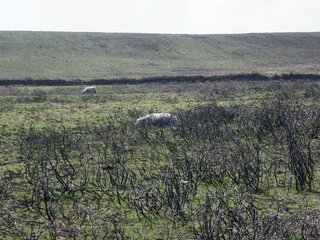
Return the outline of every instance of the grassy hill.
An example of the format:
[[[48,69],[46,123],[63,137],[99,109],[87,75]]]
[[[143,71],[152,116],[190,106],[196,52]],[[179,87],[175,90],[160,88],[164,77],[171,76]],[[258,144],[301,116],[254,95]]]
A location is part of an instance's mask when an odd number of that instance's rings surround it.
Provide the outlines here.
[[[59,78],[68,79],[121,78],[140,78],[153,76],[202,75],[216,75],[221,74],[258,72],[263,74],[284,73],[320,73],[320,33],[294,33],[209,35],[180,35],[146,34],[94,33],[31,32],[0,32],[0,79],[21,79],[28,78],[39,79],[44,78],[55,79]]]

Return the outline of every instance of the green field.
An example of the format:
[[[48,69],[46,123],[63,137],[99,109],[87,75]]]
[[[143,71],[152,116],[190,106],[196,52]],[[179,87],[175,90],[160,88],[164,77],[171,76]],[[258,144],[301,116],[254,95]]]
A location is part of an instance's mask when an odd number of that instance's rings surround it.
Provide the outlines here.
[[[140,78],[158,76],[202,75],[207,76],[215,75],[258,72],[262,74],[303,73],[320,73],[320,33],[283,33],[212,35],[179,35],[145,34],[94,33],[30,32],[0,32],[0,79],[80,79]]]
[[[0,32],[0,80],[51,80],[58,79],[71,80],[79,86],[0,86],[0,239],[209,239],[320,239],[320,82],[302,74],[320,74],[320,33],[289,33],[206,35],[34,32]],[[133,85],[97,85],[97,94],[81,94],[81,80],[130,78],[135,79],[166,76],[214,76],[233,74],[232,81],[213,81],[170,83],[149,83]],[[135,125],[137,118],[156,112],[169,112],[178,118],[178,126]],[[262,75],[268,76],[298,72],[294,81],[272,78],[254,79]]]
[[[319,82],[301,81],[295,82],[267,81],[263,82],[245,81],[168,84],[151,84],[112,86],[97,86],[97,95],[81,95],[82,86],[48,87],[24,87],[20,86],[0,87],[0,215],[0,239],[243,239],[317,239],[320,235],[319,221],[320,217],[320,181],[319,148],[320,127]],[[178,115],[179,125],[175,131],[168,127],[138,127],[133,125],[137,118],[153,112],[170,112]]]

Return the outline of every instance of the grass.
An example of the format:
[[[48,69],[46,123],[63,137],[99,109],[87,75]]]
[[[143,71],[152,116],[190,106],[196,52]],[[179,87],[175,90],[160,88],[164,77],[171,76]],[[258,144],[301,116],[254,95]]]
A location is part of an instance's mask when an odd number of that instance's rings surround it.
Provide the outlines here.
[[[147,34],[93,33],[30,32],[0,32],[0,79],[22,79],[26,78],[39,79],[82,79],[111,78],[140,78],[154,76],[201,75],[214,75],[234,73],[257,72],[264,74],[283,73],[320,73],[320,67],[320,33],[285,33],[210,35],[181,35]]]
[[[92,135],[101,139],[91,139],[87,142],[81,142],[83,148],[89,147],[90,159],[83,150],[81,160],[90,161],[88,169],[90,182],[84,194],[76,193],[74,197],[78,199],[76,207],[88,210],[94,224],[98,228],[109,221],[102,221],[102,216],[110,212],[124,218],[122,223],[125,233],[135,239],[194,239],[191,220],[186,222],[170,218],[172,214],[168,209],[155,216],[140,219],[126,200],[120,204],[116,199],[114,187],[108,180],[107,174],[103,172],[108,192],[99,200],[90,191],[95,188],[95,175],[100,169],[97,160],[112,161],[117,158],[125,160],[126,167],[140,178],[144,169],[145,175],[134,184],[151,188],[159,186],[162,192],[165,185],[162,179],[154,177],[167,167],[171,152],[165,146],[171,141],[177,158],[189,157],[195,161],[207,151],[219,160],[217,152],[210,153],[212,146],[211,140],[188,139],[186,145],[180,135],[171,140],[172,132],[169,130],[149,132],[149,141],[154,141],[154,145],[148,145],[135,129],[131,128],[136,118],[151,112],[184,112],[190,109],[213,102],[222,107],[229,108],[237,105],[252,109],[267,105],[269,100],[282,90],[284,97],[294,101],[298,98],[303,101],[304,106],[319,105],[319,82],[264,82],[234,81],[232,82],[165,84],[152,84],[113,86],[97,86],[98,95],[92,96],[84,96],[79,94],[84,86],[52,87],[24,87],[18,86],[0,87],[0,172],[1,178],[0,205],[3,211],[0,215],[0,234],[10,216],[21,215],[23,221],[38,219],[40,227],[46,232],[48,222],[33,209],[25,206],[23,201],[31,198],[30,185],[24,183],[26,174],[19,143],[19,134],[29,129],[59,129],[61,122],[65,127],[86,126],[103,128],[103,135]],[[45,32],[0,32],[0,79],[22,79],[26,78],[39,79],[51,79],[138,78],[167,75],[211,75],[248,72],[257,72],[265,74],[297,72],[302,73],[320,73],[320,33],[251,34],[229,35],[181,35],[135,34],[71,33]],[[263,181],[261,191],[253,195],[258,208],[263,212],[268,213],[282,206],[285,215],[289,215],[301,209],[319,213],[319,183],[320,173],[317,166],[314,178],[314,192],[296,192],[293,187],[276,186],[272,174],[262,179],[270,178],[270,187]],[[186,212],[197,209],[205,203],[207,193],[223,189],[231,196],[230,207],[236,207],[236,191],[230,178],[222,182],[201,182],[194,199],[183,207]],[[69,226],[76,228],[79,223],[79,215],[73,214],[72,195],[56,193],[58,198],[49,203],[69,216]],[[70,155],[74,158],[77,173],[74,177],[74,184],[80,184],[83,172],[80,162],[75,161],[80,150],[70,148]],[[267,161],[279,155],[286,157],[286,153],[270,152],[271,146],[262,150],[261,157]],[[115,118],[125,118],[127,125],[107,129]],[[124,153],[117,152],[123,133],[117,130],[125,131]],[[29,156],[31,160],[33,156],[41,155],[41,145],[36,145]],[[129,199],[134,192],[124,184],[123,198]],[[316,161],[318,161],[319,154],[316,148],[320,141],[313,141]],[[183,178],[183,169],[175,168],[178,179]],[[20,170],[23,177],[10,179],[10,173],[18,174]],[[51,178],[56,189],[62,187],[55,179]],[[86,219],[84,226],[89,232],[91,223]],[[19,223],[7,228],[19,231]],[[284,177],[284,173],[279,170],[276,175],[280,179]],[[59,165],[64,173],[69,165]],[[250,138],[242,138],[242,144],[248,142]],[[111,229],[111,224],[100,229]],[[43,236],[49,238],[47,231]],[[170,140],[164,144],[163,139]]]
[[[152,112],[173,112],[179,109],[186,110],[198,105],[200,101],[202,105],[209,101],[217,101],[218,105],[223,106],[230,106],[238,104],[250,106],[258,105],[269,98],[274,94],[274,90],[270,91],[276,84],[278,86],[274,89],[286,89],[291,96],[298,96],[303,97],[304,91],[311,89],[319,89],[319,83],[306,82],[302,84],[305,90],[294,91],[289,89],[293,89],[300,84],[294,83],[281,83],[279,87],[276,82],[236,82],[229,82],[182,84],[153,84],[114,86],[97,86],[97,96],[84,96],[80,94],[83,86],[45,87],[22,87],[18,86],[0,87],[0,128],[4,129],[8,133],[20,127],[41,126],[45,126],[54,122],[59,121],[72,125],[78,122],[91,122],[95,121],[102,122],[106,120],[109,116],[121,112],[124,114],[137,111],[141,115]],[[307,98],[303,101],[310,103],[317,101],[317,99]]]
[[[17,136],[22,129],[27,128],[44,129],[51,126],[57,126],[57,123],[62,122],[68,127],[85,124],[96,126],[103,126],[108,124],[110,116],[125,116],[133,123],[136,118],[150,112],[159,111],[175,112],[180,110],[184,111],[197,106],[204,105],[209,101],[214,101],[220,106],[229,107],[233,105],[240,105],[256,107],[268,100],[278,92],[270,89],[286,89],[290,92],[289,97],[298,96],[303,99],[305,104],[319,104],[318,100],[311,97],[305,97],[304,93],[310,89],[318,89],[319,83],[305,82],[300,85],[296,83],[266,82],[235,82],[226,82],[195,84],[153,84],[113,86],[98,86],[96,96],[83,96],[79,94],[83,86],[57,87],[0,87],[0,175],[4,175],[6,171],[17,171],[24,168],[19,160],[17,140]],[[169,220],[168,213],[162,213],[156,217],[139,219],[134,210],[124,203],[120,206],[114,198],[108,203],[102,201],[101,214],[112,211],[126,217],[123,230],[134,239],[162,239],[169,236],[173,239],[192,239],[192,224]],[[267,212],[276,208],[274,204],[275,200],[282,203],[288,210],[289,214],[303,206],[308,210],[319,211],[319,195],[315,192],[306,192],[298,193],[294,190],[283,187],[277,187],[272,181],[271,188],[256,195],[258,207]],[[159,149],[150,149],[150,146],[138,145],[142,143],[133,141],[135,154],[143,155],[139,158],[129,159],[126,166],[131,169],[138,172],[136,168],[144,166],[150,179],[140,180],[146,183],[152,183],[151,173],[159,173],[159,168],[165,166],[167,153],[159,145]],[[194,210],[205,202],[205,194],[209,191],[213,191],[218,187],[213,183],[200,183],[197,195],[192,203]],[[150,132],[151,138],[157,141],[157,133]],[[188,146],[184,146],[178,152],[189,151]],[[316,170],[315,181],[319,180],[319,171]],[[170,138],[170,131],[164,131],[163,134]],[[133,132],[127,138],[134,138],[137,133]],[[193,150],[195,155],[200,152],[202,148]],[[225,182],[226,186],[232,185],[230,180]],[[284,174],[279,170],[278,174],[279,178]],[[158,154],[149,150],[163,151]],[[211,142],[204,142],[209,148]],[[320,185],[316,184],[315,189],[319,190]],[[69,207],[66,199],[64,207]],[[270,149],[265,149],[266,155]],[[81,206],[85,202],[79,201]],[[132,143],[130,139],[126,144]],[[190,149],[196,146],[190,145]],[[95,170],[93,165],[91,171]],[[190,207],[187,203],[186,208]],[[89,196],[86,201],[90,200]]]

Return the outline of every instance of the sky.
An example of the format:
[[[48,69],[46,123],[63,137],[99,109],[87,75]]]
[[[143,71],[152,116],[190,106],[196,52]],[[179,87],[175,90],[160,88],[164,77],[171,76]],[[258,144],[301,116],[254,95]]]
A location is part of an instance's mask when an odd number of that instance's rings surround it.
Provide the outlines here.
[[[0,30],[51,31],[96,32],[121,32],[154,33],[199,34],[242,33],[263,32],[315,32],[320,31],[320,0],[0,0]]]

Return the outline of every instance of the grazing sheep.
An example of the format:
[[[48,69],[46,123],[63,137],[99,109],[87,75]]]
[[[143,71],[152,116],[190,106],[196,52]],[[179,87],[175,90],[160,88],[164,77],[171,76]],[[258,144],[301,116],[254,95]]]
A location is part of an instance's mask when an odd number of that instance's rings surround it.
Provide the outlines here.
[[[176,116],[172,114],[168,113],[152,113],[138,119],[137,120],[135,124],[137,126],[145,126],[149,125],[162,126],[171,126],[171,128],[175,130],[178,124],[178,120]]]
[[[96,94],[96,87],[94,86],[88,86],[90,87],[85,87],[82,91],[81,93],[84,94]]]

